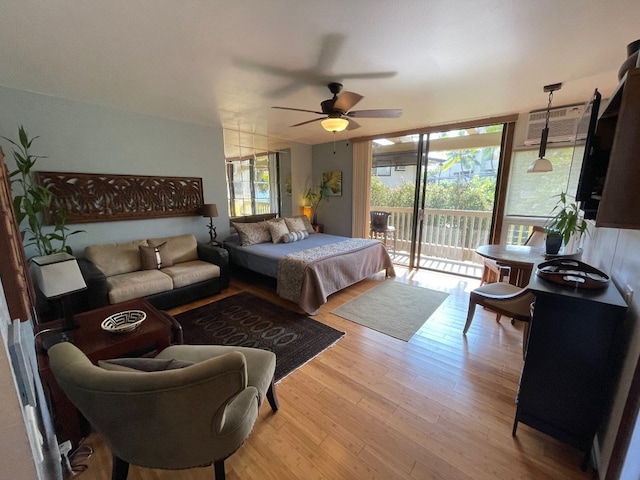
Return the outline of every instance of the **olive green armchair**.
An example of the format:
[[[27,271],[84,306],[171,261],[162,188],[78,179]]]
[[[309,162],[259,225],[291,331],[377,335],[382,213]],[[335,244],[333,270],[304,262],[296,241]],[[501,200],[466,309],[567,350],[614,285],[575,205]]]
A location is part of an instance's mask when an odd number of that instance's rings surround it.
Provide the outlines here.
[[[141,371],[135,362],[144,363],[145,359],[126,359],[134,362],[133,366],[101,362],[97,367],[72,343],[59,343],[48,349],[50,367],[63,391],[110,447],[113,455],[112,480],[127,479],[129,464],[158,469],[183,469],[214,464],[216,480],[225,479],[224,460],[234,453],[248,437],[257,418],[260,405],[266,396],[273,410],[279,409],[273,383],[276,355],[264,350],[239,347],[178,345],[166,348],[149,363],[163,364],[166,370]]]

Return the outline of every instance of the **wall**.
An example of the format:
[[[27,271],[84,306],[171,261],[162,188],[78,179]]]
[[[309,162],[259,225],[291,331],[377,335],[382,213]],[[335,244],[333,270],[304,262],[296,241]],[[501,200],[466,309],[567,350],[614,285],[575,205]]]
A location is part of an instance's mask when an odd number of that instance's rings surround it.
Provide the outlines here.
[[[310,188],[312,180],[312,147],[309,145],[290,143],[291,160],[292,184],[291,208],[293,215],[301,214],[301,208],[304,204],[303,198],[306,191]]]
[[[350,141],[340,141],[317,145],[313,145],[313,167],[312,174],[313,184],[321,183],[323,172],[338,170],[342,171],[342,196],[326,197],[321,201],[318,207],[318,222],[324,224],[324,233],[350,237],[352,233],[352,217],[353,149]]]
[[[32,93],[0,87],[0,135],[17,141],[18,126],[23,125],[30,136],[40,136],[33,144],[33,153],[48,156],[36,163],[36,170],[99,173],[203,177],[204,203],[217,203],[220,216],[214,221],[222,238],[228,233],[228,223],[222,129],[185,123]],[[76,254],[81,255],[85,245],[90,244],[193,232],[201,241],[208,241],[207,219],[198,216],[184,217],[85,224],[71,227],[83,229],[87,232],[70,237],[70,244]],[[13,147],[4,140],[0,140],[6,155],[5,160],[10,171],[16,167],[12,157]]]
[[[638,321],[640,309],[640,259],[637,253],[640,249],[640,230],[624,230],[604,228],[598,228],[584,240],[585,251],[583,257],[584,261],[609,273],[619,290],[623,292],[627,285],[631,287],[635,293],[630,306],[625,327],[625,338],[628,343],[626,355],[611,412],[606,422],[606,427],[598,433],[598,440],[600,459],[600,467],[599,471],[602,479],[609,462],[618,427],[634,371],[640,355],[640,322]],[[633,457],[637,466],[640,461],[636,453]],[[636,422],[636,431],[640,426]]]

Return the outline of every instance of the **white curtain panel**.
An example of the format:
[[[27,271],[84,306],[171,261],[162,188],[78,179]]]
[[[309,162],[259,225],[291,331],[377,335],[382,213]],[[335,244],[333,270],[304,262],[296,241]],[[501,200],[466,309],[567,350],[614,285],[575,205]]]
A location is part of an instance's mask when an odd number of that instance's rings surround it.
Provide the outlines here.
[[[369,231],[369,216],[371,192],[372,150],[372,141],[358,141],[353,143],[353,190],[352,213],[352,238],[367,238]]]

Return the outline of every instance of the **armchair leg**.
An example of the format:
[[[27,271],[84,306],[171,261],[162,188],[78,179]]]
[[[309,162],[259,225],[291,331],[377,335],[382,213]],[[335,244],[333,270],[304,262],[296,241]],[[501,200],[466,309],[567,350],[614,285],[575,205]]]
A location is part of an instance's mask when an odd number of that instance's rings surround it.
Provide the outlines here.
[[[475,299],[471,295],[470,299],[467,317],[464,329],[463,330],[463,334],[466,334],[472,322],[475,311],[476,305]]]
[[[225,473],[224,460],[219,460],[214,462],[214,468],[215,480],[225,480]]]
[[[273,411],[276,412],[279,408],[279,403],[276,394],[275,389],[275,385],[272,378],[272,381],[266,394],[269,403]]]
[[[121,459],[115,455],[113,455],[112,464],[112,480],[126,480],[128,475],[129,463]]]

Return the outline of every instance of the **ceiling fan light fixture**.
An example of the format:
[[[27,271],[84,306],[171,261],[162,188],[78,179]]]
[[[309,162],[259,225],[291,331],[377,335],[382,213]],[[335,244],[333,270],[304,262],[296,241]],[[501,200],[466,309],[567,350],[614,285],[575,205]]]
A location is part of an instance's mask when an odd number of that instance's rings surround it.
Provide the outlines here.
[[[335,133],[336,132],[340,132],[346,129],[349,125],[349,121],[344,118],[329,117],[322,120],[321,123],[322,126],[326,131]]]

